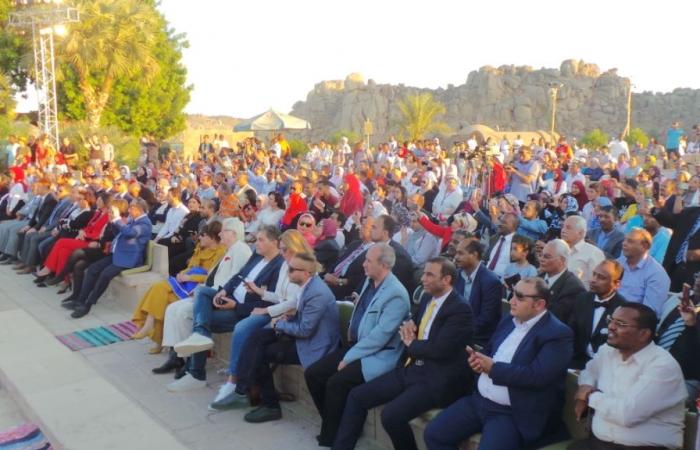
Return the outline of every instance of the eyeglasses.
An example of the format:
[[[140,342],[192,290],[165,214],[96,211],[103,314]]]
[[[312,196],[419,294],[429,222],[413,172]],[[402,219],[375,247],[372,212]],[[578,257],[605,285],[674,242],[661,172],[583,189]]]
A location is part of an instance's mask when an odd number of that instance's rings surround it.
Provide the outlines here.
[[[312,227],[313,225],[312,223],[306,222],[301,222],[300,221],[299,226],[304,227]]]
[[[618,319],[613,318],[612,316],[608,315],[606,318],[606,322],[608,326],[612,323],[614,323],[616,327],[621,328],[638,328],[638,326],[637,325],[629,324]]]
[[[513,290],[513,294],[517,301],[522,301],[528,298],[537,299],[541,297],[537,295],[524,294],[516,290]]]
[[[306,271],[306,269],[301,268],[297,268],[290,266],[289,267],[288,271],[290,274],[296,271]]]

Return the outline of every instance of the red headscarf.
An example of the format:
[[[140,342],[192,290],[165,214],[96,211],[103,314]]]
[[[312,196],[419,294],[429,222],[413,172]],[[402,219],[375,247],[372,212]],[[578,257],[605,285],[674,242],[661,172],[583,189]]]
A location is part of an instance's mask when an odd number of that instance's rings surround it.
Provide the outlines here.
[[[554,175],[554,190],[553,194],[557,194],[558,193],[561,186],[564,181],[563,173],[561,169],[556,169],[553,171]],[[585,190],[584,193],[585,195]]]
[[[307,205],[300,193],[292,192],[289,196],[289,204],[282,219],[282,225],[288,226],[291,224],[295,217],[302,213],[307,211],[308,209]]]
[[[363,210],[363,199],[360,187],[359,179],[353,174],[349,174],[345,176],[344,180],[348,187],[347,191],[344,194],[340,202],[339,209],[346,217],[350,217],[354,212]]]
[[[589,200],[587,196],[585,187],[582,182],[577,180],[578,181],[574,181],[572,187],[577,186],[579,190],[579,194],[574,196],[572,191],[572,196],[577,200],[578,204],[579,211],[581,211],[586,203],[588,203]]]

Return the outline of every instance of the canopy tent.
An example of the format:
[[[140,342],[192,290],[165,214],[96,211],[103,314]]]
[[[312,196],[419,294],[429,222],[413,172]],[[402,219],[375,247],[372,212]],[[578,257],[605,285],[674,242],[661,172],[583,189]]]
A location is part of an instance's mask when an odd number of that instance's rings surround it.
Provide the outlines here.
[[[270,109],[270,110],[254,117],[243,121],[234,126],[234,132],[253,131],[267,131],[290,130],[294,130],[311,129],[310,123],[305,120]]]

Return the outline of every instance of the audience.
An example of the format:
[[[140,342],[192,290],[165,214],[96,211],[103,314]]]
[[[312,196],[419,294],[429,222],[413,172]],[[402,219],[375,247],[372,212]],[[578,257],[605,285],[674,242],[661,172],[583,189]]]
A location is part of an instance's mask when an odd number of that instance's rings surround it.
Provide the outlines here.
[[[556,239],[545,244],[540,257],[540,276],[549,288],[550,295],[547,304],[548,309],[562,322],[568,323],[574,308],[576,297],[585,291],[582,281],[573,273],[567,269],[570,257],[570,252],[569,247],[566,242],[560,239]]]

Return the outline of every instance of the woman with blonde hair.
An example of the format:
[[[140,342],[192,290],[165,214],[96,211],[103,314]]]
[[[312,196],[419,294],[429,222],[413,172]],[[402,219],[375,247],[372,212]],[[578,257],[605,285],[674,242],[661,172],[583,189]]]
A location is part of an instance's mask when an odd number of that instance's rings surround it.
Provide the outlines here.
[[[231,349],[228,381],[222,386],[210,407],[214,409],[226,409],[234,390],[237,379],[237,363],[242,350],[245,343],[252,332],[267,325],[273,317],[279,316],[295,309],[297,305],[297,298],[301,287],[289,281],[289,263],[295,255],[302,253],[313,254],[314,251],[302,234],[297,230],[291,229],[286,231],[281,235],[280,250],[285,260],[280,269],[277,285],[274,287],[274,291],[268,290],[272,287],[257,286],[253,283],[247,284],[249,288],[260,296],[264,301],[269,302],[269,306],[261,308],[255,308],[250,315],[236,324],[231,337]]]
[[[221,228],[221,222],[215,222],[205,225],[199,235],[199,242],[186,268],[174,277],[156,283],[149,288],[134,312],[132,321],[141,328],[133,337],[133,339],[142,339],[149,336],[157,345],[148,352],[156,355],[162,351],[163,325],[166,308],[171,303],[189,296],[197,285],[206,281],[209,271],[216,265],[226,252],[226,247],[222,245],[220,236]]]

